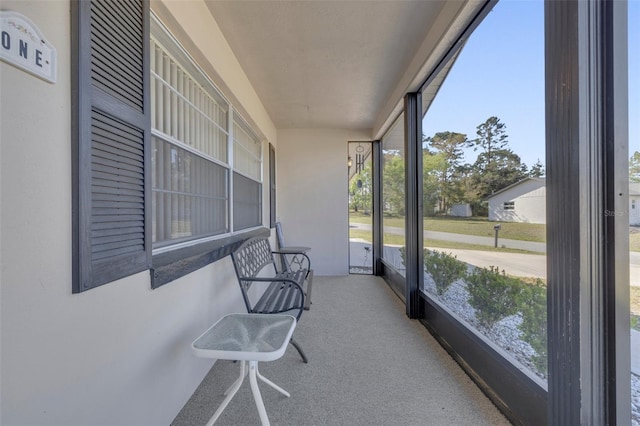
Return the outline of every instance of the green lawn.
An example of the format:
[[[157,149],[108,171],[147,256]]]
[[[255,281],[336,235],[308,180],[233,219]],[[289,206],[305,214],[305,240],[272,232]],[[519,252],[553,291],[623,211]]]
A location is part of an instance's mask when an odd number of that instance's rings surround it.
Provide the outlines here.
[[[455,233],[468,235],[493,237],[495,234],[494,226],[500,222],[491,222],[486,218],[482,217],[462,218],[442,217],[424,218],[424,231],[435,231]],[[516,223],[500,223],[501,227],[499,234],[501,238],[529,241],[542,242],[546,242],[546,226],[542,224]],[[404,227],[404,218],[384,217],[384,222],[385,226]],[[371,223],[371,217],[352,212],[350,214],[350,222],[361,223]]]
[[[495,248],[491,246],[471,244],[439,240],[434,240],[430,239],[427,246],[436,248],[459,249],[476,250],[492,252],[522,253],[527,254],[545,255],[544,253],[532,252],[521,250],[505,248]],[[392,245],[405,246],[405,241],[404,236],[395,234],[387,234],[385,233],[383,238],[385,244]],[[371,231],[366,231],[354,229],[350,229],[350,238],[359,238],[369,242],[372,241]]]
[[[640,232],[635,232],[637,233],[632,233],[629,235],[630,245],[630,250],[633,251],[640,251]]]

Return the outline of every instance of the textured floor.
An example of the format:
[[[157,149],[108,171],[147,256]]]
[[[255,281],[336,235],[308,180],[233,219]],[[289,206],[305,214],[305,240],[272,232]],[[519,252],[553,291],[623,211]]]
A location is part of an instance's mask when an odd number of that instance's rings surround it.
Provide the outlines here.
[[[370,276],[352,275],[345,277],[314,277],[312,309],[303,314],[294,335],[311,360],[305,365],[293,347],[289,347],[284,357],[276,361],[260,364],[261,373],[291,393],[288,399],[263,383],[259,384],[270,422],[275,425],[510,425],[497,409],[419,323],[406,317],[403,305],[382,279]],[[205,425],[223,399],[223,392],[237,377],[240,366],[229,361],[218,361],[171,425]],[[247,378],[239,391],[216,423],[220,425],[251,425],[260,423]]]

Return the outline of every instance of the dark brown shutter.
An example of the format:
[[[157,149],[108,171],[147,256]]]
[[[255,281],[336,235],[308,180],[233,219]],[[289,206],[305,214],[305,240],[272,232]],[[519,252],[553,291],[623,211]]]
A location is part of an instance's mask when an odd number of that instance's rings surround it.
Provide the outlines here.
[[[147,269],[150,265],[150,206],[148,169],[150,121],[148,50],[149,42],[149,9],[147,1],[119,0],[72,1],[73,104],[73,292],[80,292]]]

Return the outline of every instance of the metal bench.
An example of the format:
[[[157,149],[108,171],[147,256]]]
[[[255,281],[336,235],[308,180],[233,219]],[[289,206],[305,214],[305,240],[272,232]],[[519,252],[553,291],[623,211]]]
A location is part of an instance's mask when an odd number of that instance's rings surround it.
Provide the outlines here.
[[[309,310],[311,303],[311,294],[313,278],[313,270],[306,266],[310,263],[306,262],[309,259],[307,253],[312,248],[304,246],[287,246],[284,241],[284,237],[282,229],[282,225],[280,222],[276,222],[275,226],[276,230],[276,238],[278,249],[277,253],[279,254],[281,267],[283,271],[296,271],[300,269],[307,269],[306,286],[304,287],[305,295],[305,310]]]
[[[310,260],[304,253],[300,253],[306,260],[306,265],[294,271],[278,271],[275,260],[274,255],[279,253],[271,250],[269,239],[262,237],[255,237],[248,240],[232,253],[232,259],[246,307],[249,313],[272,314],[287,313],[299,320],[305,306],[305,292],[303,288],[310,269]],[[296,349],[305,363],[309,362],[304,352],[292,338],[290,342]]]

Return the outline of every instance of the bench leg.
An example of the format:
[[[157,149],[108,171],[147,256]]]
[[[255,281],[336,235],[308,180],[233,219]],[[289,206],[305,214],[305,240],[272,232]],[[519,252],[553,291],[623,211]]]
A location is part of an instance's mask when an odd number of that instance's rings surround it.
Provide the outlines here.
[[[313,277],[313,270],[309,270],[306,278],[307,282],[305,298],[305,304],[304,309],[309,311],[310,307],[311,301],[311,296]]]
[[[296,349],[302,358],[302,359],[304,363],[308,363],[308,359],[305,354],[304,352],[297,342],[293,339],[291,339],[290,342]]]

